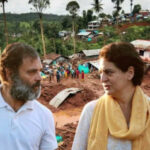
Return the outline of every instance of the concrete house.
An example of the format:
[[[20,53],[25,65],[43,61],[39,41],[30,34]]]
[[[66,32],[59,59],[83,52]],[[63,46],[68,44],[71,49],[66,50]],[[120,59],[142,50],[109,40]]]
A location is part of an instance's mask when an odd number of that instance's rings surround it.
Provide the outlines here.
[[[150,40],[136,40],[131,42],[135,47],[141,57],[145,62],[150,63]]]

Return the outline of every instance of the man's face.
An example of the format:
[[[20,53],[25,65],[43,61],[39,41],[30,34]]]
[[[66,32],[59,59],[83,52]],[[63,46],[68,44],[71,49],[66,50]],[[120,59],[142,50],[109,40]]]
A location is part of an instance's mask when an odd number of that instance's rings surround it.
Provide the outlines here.
[[[14,74],[11,76],[12,84],[11,88],[10,93],[14,99],[19,100],[26,101],[35,99],[39,97],[40,96],[41,86],[40,84],[41,78],[40,72],[42,68],[41,62],[39,58],[35,59],[28,57],[29,58],[24,58],[23,61],[22,65],[19,67],[18,74]]]

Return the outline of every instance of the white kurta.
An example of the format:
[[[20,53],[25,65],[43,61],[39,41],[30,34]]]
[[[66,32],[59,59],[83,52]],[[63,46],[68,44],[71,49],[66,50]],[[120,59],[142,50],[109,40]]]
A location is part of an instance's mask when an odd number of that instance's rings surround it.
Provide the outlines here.
[[[81,116],[79,122],[74,139],[73,143],[72,150],[87,150],[87,142],[88,134],[92,117],[93,112],[97,102],[97,100],[93,100],[95,101],[92,101],[85,105],[85,106],[81,114]],[[107,149],[110,150],[130,150],[132,149],[132,145],[131,141],[125,140],[117,139],[110,135],[108,137],[108,142]]]

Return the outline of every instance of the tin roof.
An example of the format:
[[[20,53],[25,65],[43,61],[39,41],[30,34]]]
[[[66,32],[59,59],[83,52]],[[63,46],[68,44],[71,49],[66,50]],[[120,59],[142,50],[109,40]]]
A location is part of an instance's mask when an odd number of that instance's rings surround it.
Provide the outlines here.
[[[150,48],[150,41],[148,40],[137,40],[130,42],[138,49],[148,50],[149,52]]]
[[[87,36],[92,33],[90,32],[81,32],[76,35],[81,36]]]
[[[94,56],[99,55],[100,51],[100,49],[95,49],[91,50],[82,50],[83,53],[87,56]]]
[[[100,68],[100,64],[99,60],[94,60],[96,61],[89,61],[89,63],[99,70]]]

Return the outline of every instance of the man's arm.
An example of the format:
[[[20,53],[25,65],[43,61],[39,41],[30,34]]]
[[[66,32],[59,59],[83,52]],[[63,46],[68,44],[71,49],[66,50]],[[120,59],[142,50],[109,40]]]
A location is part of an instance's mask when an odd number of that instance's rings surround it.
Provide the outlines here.
[[[53,150],[57,149],[58,146],[57,143],[55,131],[55,126],[53,117],[51,112],[49,111],[47,115],[46,117],[45,115],[46,120],[45,118],[45,124],[44,122],[45,126],[45,131],[43,136],[41,140],[40,147],[40,149],[38,150]]]

